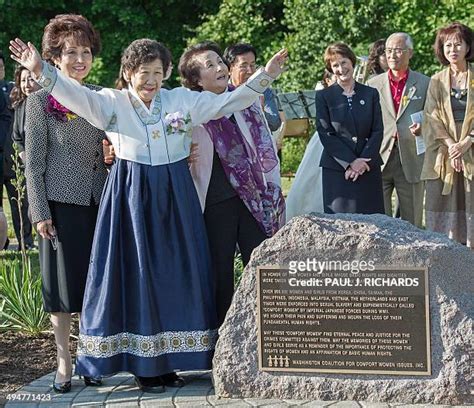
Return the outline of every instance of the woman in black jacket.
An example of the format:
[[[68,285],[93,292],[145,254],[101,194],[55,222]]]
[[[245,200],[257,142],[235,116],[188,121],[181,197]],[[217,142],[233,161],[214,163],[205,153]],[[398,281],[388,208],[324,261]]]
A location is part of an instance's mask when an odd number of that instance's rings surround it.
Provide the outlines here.
[[[316,93],[317,130],[324,148],[320,164],[323,169],[323,197],[325,213],[361,213],[365,214],[384,213],[381,168],[382,161],[379,154],[383,133],[383,126],[379,96],[377,90],[356,82],[353,78],[356,56],[348,46],[342,43],[334,43],[326,49],[324,57],[326,68],[336,76],[336,83],[329,87]]]

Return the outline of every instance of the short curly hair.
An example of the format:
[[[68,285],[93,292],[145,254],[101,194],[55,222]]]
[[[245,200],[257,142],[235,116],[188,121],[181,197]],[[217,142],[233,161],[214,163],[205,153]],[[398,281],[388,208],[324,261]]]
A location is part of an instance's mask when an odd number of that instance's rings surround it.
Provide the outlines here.
[[[466,61],[470,62],[474,61],[474,35],[472,29],[467,26],[459,22],[455,22],[451,24],[438,30],[433,48],[436,56],[440,63],[446,66],[449,65],[449,61],[446,58],[444,52],[444,44],[449,37],[454,36],[464,41],[467,45],[468,51],[465,57]]]
[[[76,41],[79,45],[90,47],[93,56],[99,55],[101,48],[101,42],[99,33],[94,28],[92,24],[86,18],[81,15],[71,14],[60,14],[51,19],[45,28],[42,40],[42,55],[44,59],[50,62],[57,58],[60,58],[62,50],[67,40],[72,39]]]
[[[339,55],[345,58],[348,58],[352,63],[353,67],[355,67],[357,59],[356,55],[349,46],[342,42],[338,42],[330,45],[326,48],[324,55],[324,59],[325,67],[329,72],[333,73],[331,66],[331,62],[336,55]]]
[[[121,58],[121,72],[135,73],[141,65],[149,63],[158,59],[160,59],[163,65],[164,74],[167,72],[171,64],[171,53],[168,48],[161,43],[155,40],[145,38],[133,41],[124,51]]]
[[[198,83],[200,79],[200,67],[195,60],[195,56],[207,51],[213,51],[228,65],[227,61],[225,60],[221,49],[216,42],[208,41],[204,41],[188,48],[182,55],[179,62],[178,68],[181,79],[181,84],[185,87],[195,91],[202,91],[203,89]]]

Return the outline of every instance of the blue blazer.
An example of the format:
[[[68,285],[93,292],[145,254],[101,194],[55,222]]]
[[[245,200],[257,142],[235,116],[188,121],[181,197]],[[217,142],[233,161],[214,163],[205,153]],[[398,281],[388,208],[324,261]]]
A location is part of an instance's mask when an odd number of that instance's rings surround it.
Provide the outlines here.
[[[370,158],[369,167],[381,166],[383,162],[379,153],[383,137],[383,123],[378,90],[356,82],[354,87],[355,93],[352,97],[352,108],[349,107],[347,98],[343,93],[343,89],[336,83],[325,89],[316,92],[316,108],[317,130],[324,148],[319,166],[344,172],[348,165],[357,158]]]

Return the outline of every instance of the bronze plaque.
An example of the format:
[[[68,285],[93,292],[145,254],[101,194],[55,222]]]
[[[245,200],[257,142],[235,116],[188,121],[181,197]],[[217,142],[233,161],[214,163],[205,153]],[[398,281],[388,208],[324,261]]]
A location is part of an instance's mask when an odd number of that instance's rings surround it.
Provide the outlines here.
[[[257,301],[258,311],[259,369],[265,371],[379,374],[404,375],[431,375],[428,282],[426,268],[402,268],[375,266],[373,270],[358,271],[341,269],[319,271],[272,267],[259,267],[257,279],[258,283]]]

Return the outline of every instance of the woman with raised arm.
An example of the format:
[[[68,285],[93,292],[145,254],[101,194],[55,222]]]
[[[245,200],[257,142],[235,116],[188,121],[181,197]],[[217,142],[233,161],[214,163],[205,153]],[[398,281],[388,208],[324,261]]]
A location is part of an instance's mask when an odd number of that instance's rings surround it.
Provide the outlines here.
[[[163,392],[166,386],[180,386],[184,382],[173,371],[210,368],[217,335],[217,324],[208,246],[201,209],[186,160],[189,155],[192,127],[245,108],[253,103],[282,71],[287,55],[285,49],[276,54],[265,67],[232,93],[218,95],[208,92],[193,92],[183,88],[168,90],[161,88],[163,79],[169,76],[171,68],[170,51],[155,40],[143,39],[133,41],[124,52],[122,58],[122,73],[129,86],[121,90],[105,89],[94,91],[81,86],[42,61],[34,46],[17,39],[10,46],[14,59],[31,70],[56,100],[106,133],[114,147],[117,159],[110,173],[99,211],[82,314],[77,362],[77,373],[88,375],[104,375],[124,371],[133,372],[139,387],[146,392]]]
[[[191,170],[203,211],[211,253],[211,261],[216,287],[216,297],[218,320],[219,326],[223,321],[231,302],[234,291],[234,258],[237,244],[241,253],[244,267],[249,262],[252,251],[263,241],[277,232],[284,222],[285,204],[280,184],[280,168],[275,146],[260,103],[257,102],[245,109],[193,128],[193,139],[198,147],[198,157],[191,165]],[[195,91],[222,94],[235,92],[237,88],[229,84],[229,70],[218,45],[212,42],[203,42],[190,47],[181,56],[179,70],[183,85]]]
[[[26,172],[27,188],[32,220],[38,231],[44,307],[50,313],[57,347],[57,370],[53,385],[54,392],[67,393],[71,388],[72,365],[69,345],[71,314],[81,312],[92,244],[100,198],[108,174],[103,163],[102,142],[106,134],[64,106],[45,89],[29,95],[26,103],[25,134]],[[92,67],[93,58],[100,50],[100,38],[88,20],[78,15],[58,15],[49,22],[44,31],[42,46],[43,56],[52,70],[55,65],[63,76],[75,81],[78,87],[88,89],[100,89],[83,83]],[[100,380],[87,376],[85,380],[86,385],[100,385]]]

